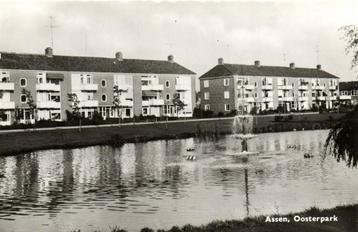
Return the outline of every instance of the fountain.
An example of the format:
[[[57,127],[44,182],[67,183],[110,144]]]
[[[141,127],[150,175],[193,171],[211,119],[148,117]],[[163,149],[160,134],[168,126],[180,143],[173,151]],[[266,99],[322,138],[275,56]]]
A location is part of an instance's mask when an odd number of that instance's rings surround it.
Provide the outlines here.
[[[233,123],[233,130],[232,134],[236,139],[241,140],[242,150],[241,154],[240,152],[239,155],[243,154],[247,155],[252,154],[259,154],[256,152],[249,152],[248,149],[248,145],[247,141],[252,138],[256,137],[253,133],[252,135],[253,127],[253,116],[249,115],[237,115],[239,116],[235,116]]]

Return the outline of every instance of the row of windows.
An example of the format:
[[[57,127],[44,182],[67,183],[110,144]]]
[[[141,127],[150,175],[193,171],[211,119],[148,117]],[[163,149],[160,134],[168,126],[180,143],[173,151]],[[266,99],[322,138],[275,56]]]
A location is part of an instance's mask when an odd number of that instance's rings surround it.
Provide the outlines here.
[[[272,85],[272,78],[264,78],[262,81],[262,85]],[[278,81],[278,85],[280,86],[284,86],[288,85],[288,81],[284,78],[284,79],[279,78]],[[248,80],[240,80],[242,79],[238,80],[238,85],[247,85],[249,84]],[[315,80],[312,80],[311,85],[314,86],[320,86],[320,81],[319,79]],[[224,80],[223,78],[223,85],[225,86],[229,86],[230,84],[230,80],[229,78],[225,78]],[[337,85],[337,81],[335,80],[330,80],[329,82],[329,86],[335,86]],[[209,86],[209,80],[204,80],[203,82],[204,88],[208,88]],[[303,79],[299,79],[300,85],[306,85],[309,83]],[[254,82],[254,86],[257,87],[257,82]],[[296,83],[292,83],[292,87],[294,87]],[[322,86],[326,86],[325,82]]]
[[[228,91],[224,91],[224,99],[229,99],[230,97],[230,92]],[[208,92],[204,92],[204,100],[209,100],[210,97],[210,93]]]
[[[224,104],[225,111],[230,111],[231,110],[230,105],[231,104]],[[205,104],[204,106],[204,110],[207,111],[211,110],[210,109],[210,104]]]
[[[223,78],[223,85],[225,86],[229,86],[230,84],[230,79],[229,78],[225,78],[224,80]],[[208,88],[209,86],[209,80],[204,80],[204,88]]]

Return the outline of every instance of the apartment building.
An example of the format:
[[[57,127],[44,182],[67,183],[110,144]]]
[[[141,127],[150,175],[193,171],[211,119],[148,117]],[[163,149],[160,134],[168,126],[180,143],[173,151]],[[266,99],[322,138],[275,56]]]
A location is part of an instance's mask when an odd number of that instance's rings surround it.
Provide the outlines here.
[[[341,102],[345,104],[350,104],[354,105],[358,104],[358,81],[348,81],[346,82],[340,82],[339,84],[340,98],[339,96]]]
[[[121,52],[116,52],[113,58],[96,57],[66,56],[54,55],[52,48],[46,48],[44,54],[23,54],[0,52],[0,125],[10,125],[14,122],[23,123],[32,123],[36,120],[66,120],[66,111],[72,111],[75,105],[74,101],[69,100],[68,94],[74,94],[79,110],[83,117],[91,118],[96,110],[104,119],[111,118],[122,118],[142,115],[192,117],[195,100],[195,73],[175,62],[171,54],[167,60],[156,60],[124,59]],[[177,93],[185,105],[183,109],[178,111],[172,100]],[[118,99],[119,105],[114,105],[114,98]]]
[[[322,70],[321,65],[319,65],[315,68],[296,68],[294,63],[290,63],[288,67],[272,66],[262,66],[259,61],[255,61],[253,65],[231,64],[224,63],[223,58],[219,58],[217,65],[200,77],[201,109],[214,111],[214,113],[227,113],[232,110],[236,110],[240,113],[250,113],[268,110],[274,110],[279,107],[286,112],[293,110],[297,111],[310,109],[314,107],[323,107],[329,109],[333,108],[336,101],[338,101],[338,77]]]

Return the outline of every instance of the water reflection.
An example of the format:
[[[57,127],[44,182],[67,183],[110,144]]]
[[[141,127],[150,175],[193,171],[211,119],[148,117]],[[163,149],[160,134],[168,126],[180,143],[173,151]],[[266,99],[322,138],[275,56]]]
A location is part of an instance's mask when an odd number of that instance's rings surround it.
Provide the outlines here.
[[[358,184],[355,180],[358,171],[349,169],[329,157],[324,161],[320,155],[327,131],[309,131],[259,135],[254,139],[248,141],[249,151],[259,151],[260,155],[244,156],[236,156],[241,150],[241,144],[234,138],[229,136],[213,140],[203,140],[191,139],[149,142],[141,144],[127,144],[120,148],[101,146],[69,150],[50,150],[26,154],[14,157],[0,157],[0,173],[4,176],[0,182],[0,229],[7,228],[16,231],[34,231],[40,229],[58,231],[69,231],[77,228],[83,231],[91,231],[115,225],[119,225],[129,230],[137,230],[142,227],[165,228],[188,223],[197,224],[205,223],[217,219],[229,219],[273,213],[285,213],[302,210],[312,206],[331,207],[345,203],[356,203],[358,198],[353,190],[358,188]],[[184,160],[188,147],[195,147],[195,152],[190,153],[197,157],[196,163]],[[313,159],[303,159],[303,153],[308,151],[315,155]]]

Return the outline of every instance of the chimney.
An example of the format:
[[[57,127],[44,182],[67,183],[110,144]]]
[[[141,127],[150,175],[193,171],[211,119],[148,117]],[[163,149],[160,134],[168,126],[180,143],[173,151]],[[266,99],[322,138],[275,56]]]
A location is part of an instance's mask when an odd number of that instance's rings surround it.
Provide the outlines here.
[[[321,68],[322,68],[320,64],[317,64],[316,68],[318,69],[316,70],[321,70]]]
[[[255,62],[254,60],[254,64],[256,67],[260,67],[260,62],[261,61],[257,60]]]
[[[295,63],[290,63],[289,66],[291,69],[295,69]]]
[[[53,49],[51,47],[47,47],[45,50],[45,55],[48,57],[53,57]]]
[[[123,61],[123,56],[122,52],[116,52],[115,54],[115,58],[119,61]]]
[[[218,65],[223,65],[224,63],[224,59],[222,58],[218,58]]]
[[[173,63],[174,63],[174,56],[173,55],[169,55],[168,58],[168,62]]]

